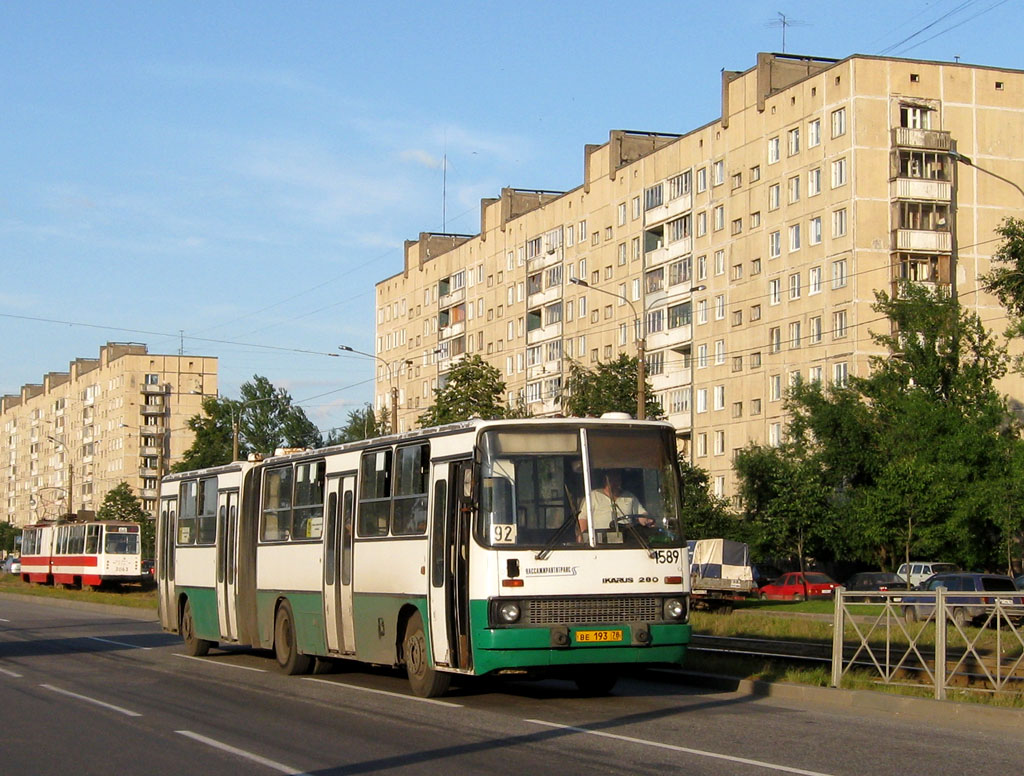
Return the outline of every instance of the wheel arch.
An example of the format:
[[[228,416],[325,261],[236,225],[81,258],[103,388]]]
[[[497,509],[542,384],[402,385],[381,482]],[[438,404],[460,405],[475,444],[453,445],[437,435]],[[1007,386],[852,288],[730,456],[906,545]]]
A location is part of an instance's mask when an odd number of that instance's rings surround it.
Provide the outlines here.
[[[404,603],[398,613],[395,632],[395,650],[397,664],[404,664],[405,660],[404,651],[404,643],[406,636],[409,623],[415,614],[419,614],[424,626],[424,634],[427,639],[429,646],[429,638],[427,626],[427,620],[419,606],[411,602]]]

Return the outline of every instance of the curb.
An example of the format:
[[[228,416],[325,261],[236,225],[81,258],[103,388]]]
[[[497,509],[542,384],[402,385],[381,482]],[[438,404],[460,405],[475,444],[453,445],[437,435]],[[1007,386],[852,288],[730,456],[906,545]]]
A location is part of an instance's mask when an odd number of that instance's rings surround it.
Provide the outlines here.
[[[153,609],[139,608],[113,604],[103,604],[65,599],[0,592],[0,600],[13,600],[38,603],[59,608],[84,610],[113,615],[128,619],[149,622],[159,622],[157,611]]]
[[[1024,732],[1024,709],[996,707],[957,701],[941,701],[930,698],[912,697],[868,690],[854,690],[745,679],[680,670],[667,672],[677,676],[687,685],[738,693],[742,695],[792,701],[838,709],[880,712],[909,720],[924,721],[934,724],[937,720],[966,724],[976,727],[989,727]]]

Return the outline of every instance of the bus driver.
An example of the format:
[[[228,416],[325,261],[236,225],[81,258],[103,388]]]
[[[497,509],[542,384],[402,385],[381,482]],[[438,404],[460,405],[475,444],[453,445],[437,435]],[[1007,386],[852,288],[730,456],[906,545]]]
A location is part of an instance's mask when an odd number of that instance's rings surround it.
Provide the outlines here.
[[[636,516],[637,525],[653,526],[655,521],[647,515],[647,511],[637,497],[630,492],[622,489],[622,475],[619,469],[611,469],[603,471],[603,486],[593,490],[589,496],[596,529],[616,529],[616,519],[626,516]],[[588,534],[588,522],[585,503],[578,516],[581,535]]]

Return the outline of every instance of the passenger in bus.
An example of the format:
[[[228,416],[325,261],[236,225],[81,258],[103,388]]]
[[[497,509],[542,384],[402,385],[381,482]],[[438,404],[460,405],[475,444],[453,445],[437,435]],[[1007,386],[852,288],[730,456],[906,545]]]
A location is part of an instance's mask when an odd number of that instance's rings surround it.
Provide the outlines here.
[[[647,516],[647,512],[640,500],[629,491],[622,488],[622,472],[616,468],[601,472],[602,487],[591,491],[590,500],[596,529],[616,529],[616,519],[628,516],[636,516],[637,524],[644,526],[653,526],[655,521]],[[587,534],[588,530],[586,504],[582,504],[578,518],[581,536]]]

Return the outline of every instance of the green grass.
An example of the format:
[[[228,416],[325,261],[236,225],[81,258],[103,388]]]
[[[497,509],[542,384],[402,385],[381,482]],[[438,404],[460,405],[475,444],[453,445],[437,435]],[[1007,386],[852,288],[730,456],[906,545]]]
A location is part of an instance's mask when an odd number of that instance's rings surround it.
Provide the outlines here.
[[[87,587],[81,590],[67,589],[61,586],[49,586],[22,582],[19,576],[8,574],[0,574],[0,592],[13,593],[48,598],[66,599],[94,603],[119,605],[145,609],[156,609],[157,603],[156,590],[151,587],[143,588],[138,585],[127,585],[117,589],[94,591]]]

